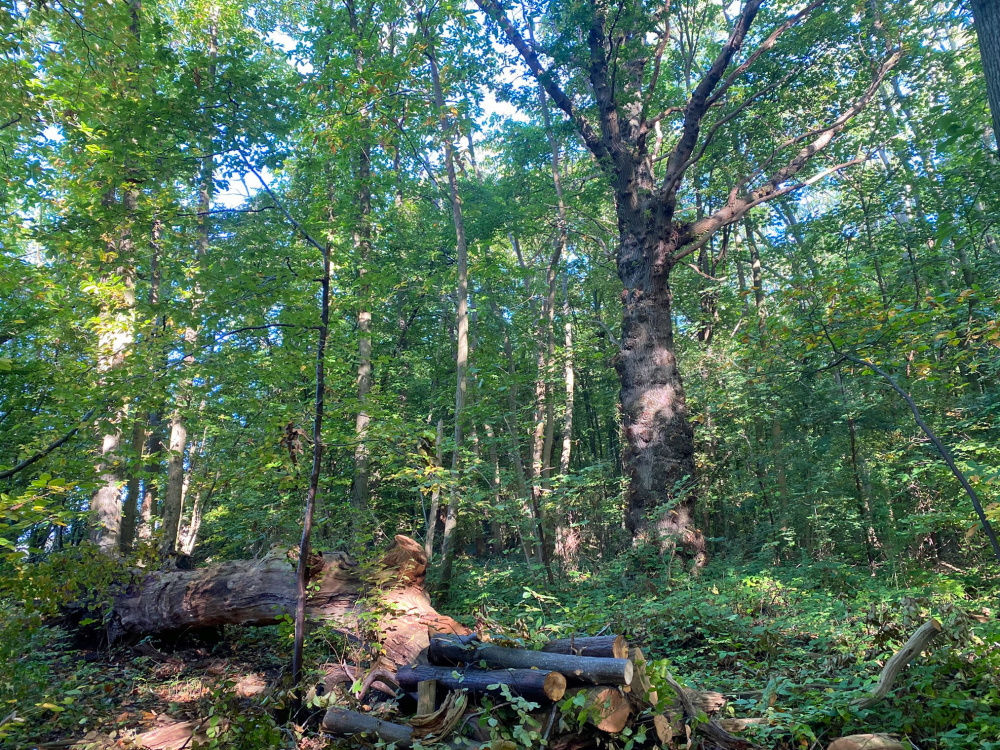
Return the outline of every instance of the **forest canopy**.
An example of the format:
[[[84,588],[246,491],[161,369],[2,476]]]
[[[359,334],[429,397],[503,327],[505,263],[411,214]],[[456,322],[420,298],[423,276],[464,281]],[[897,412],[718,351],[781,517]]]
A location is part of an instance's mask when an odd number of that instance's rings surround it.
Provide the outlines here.
[[[1,700],[0,738],[18,745],[79,738],[125,708],[110,666],[142,635],[156,665],[168,647],[156,639],[175,627],[263,625],[225,638],[291,667],[240,732],[202,737],[220,747],[312,747],[318,732],[295,712],[332,644],[381,643],[352,662],[395,671],[413,655],[372,634],[404,615],[369,604],[373,574],[400,577],[394,600],[416,595],[420,631],[502,633],[522,647],[567,634],[621,633],[646,650],[653,682],[671,672],[729,696],[730,718],[753,716],[752,741],[766,747],[803,747],[863,731],[892,733],[920,747],[1000,747],[997,612],[1000,504],[1000,3],[758,0],[429,0],[0,0],[0,614]],[[255,602],[225,600],[212,624],[171,609],[142,625],[143,591],[226,561],[284,609],[281,617],[257,616]],[[838,709],[822,691],[871,689],[884,663],[925,622],[939,623],[884,705]],[[330,569],[359,615],[355,633],[312,629]],[[495,737],[533,748],[554,741],[515,700]],[[656,699],[607,747],[674,746],[652,731]],[[70,667],[80,649],[97,649],[101,667]],[[87,703],[103,679],[114,708]],[[237,726],[223,686],[209,698]],[[70,672],[79,701],[58,692]]]

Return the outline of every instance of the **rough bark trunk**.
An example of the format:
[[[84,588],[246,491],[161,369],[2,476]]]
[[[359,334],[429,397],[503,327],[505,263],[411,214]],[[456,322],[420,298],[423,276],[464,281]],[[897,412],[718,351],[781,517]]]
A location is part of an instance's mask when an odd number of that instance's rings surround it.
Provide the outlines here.
[[[666,271],[654,279],[646,260],[631,262],[619,260],[620,274],[624,283],[622,345],[616,364],[621,386],[620,395],[625,443],[624,464],[629,473],[628,505],[625,521],[633,536],[667,546],[680,543],[686,556],[701,565],[705,557],[704,537],[694,524],[695,487],[694,434],[688,415],[684,387],[678,367],[673,337],[672,296]],[[641,240],[624,232],[620,256],[633,255],[625,250]]]
[[[112,640],[134,640],[156,633],[223,625],[269,625],[294,612],[297,598],[295,551],[276,550],[259,560],[225,562],[194,571],[163,571],[150,574],[115,599],[107,630]],[[394,546],[387,552],[374,574],[364,578],[358,565],[345,553],[313,555],[310,582],[318,584],[305,603],[308,618],[326,621],[352,638],[363,628],[358,618],[372,607],[386,613],[379,619],[383,645],[383,665],[393,669],[412,662],[429,643],[428,632],[467,634],[469,630],[450,618],[439,614],[432,606],[423,585],[427,561],[420,544],[406,537],[397,535]]]
[[[980,48],[989,103],[993,120],[995,137],[1000,141],[1000,4],[995,0],[970,0]]]

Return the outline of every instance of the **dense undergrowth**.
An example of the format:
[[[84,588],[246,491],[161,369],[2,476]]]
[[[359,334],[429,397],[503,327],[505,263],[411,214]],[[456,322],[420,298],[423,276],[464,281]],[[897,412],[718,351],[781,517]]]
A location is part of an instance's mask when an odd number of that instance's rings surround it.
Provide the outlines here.
[[[860,732],[890,732],[908,739],[914,748],[1000,748],[1000,623],[996,618],[995,580],[983,571],[937,571],[885,578],[830,561],[803,565],[734,567],[720,559],[697,577],[627,555],[590,570],[568,571],[553,588],[544,586],[540,571],[502,561],[465,560],[448,601],[437,606],[473,626],[531,643],[571,632],[619,631],[644,648],[653,663],[653,675],[668,670],[689,686],[729,694],[728,716],[767,717],[768,723],[752,728],[750,738],[766,748],[823,748],[833,737]],[[280,688],[263,701],[242,695],[240,686],[251,678],[280,684],[291,643],[288,628],[228,629],[225,639],[213,644],[182,644],[179,663],[161,662],[130,650],[82,651],[58,628],[28,628],[17,611],[8,611],[0,637],[0,693],[5,715],[17,714],[0,729],[0,743],[11,748],[88,736],[126,737],[138,727],[149,728],[159,715],[182,719],[217,715],[235,721],[214,742],[219,747],[321,747],[325,743],[307,728],[276,725],[273,716],[285,698]],[[849,704],[871,688],[885,660],[931,615],[944,624],[944,634],[901,675],[890,698],[863,711]],[[318,633],[308,651],[314,666],[327,659],[335,645]]]
[[[920,572],[889,578],[871,577],[867,571],[828,561],[804,565],[733,567],[723,560],[713,564],[699,577],[670,575],[666,569],[649,568],[637,575],[634,558],[624,557],[587,572],[570,573],[555,592],[542,589],[539,576],[521,568],[486,565],[466,568],[450,611],[475,613],[476,622],[528,639],[544,639],[557,632],[624,632],[658,664],[692,687],[730,694],[729,715],[770,719],[752,737],[765,747],[822,747],[833,737],[862,732],[889,732],[908,738],[915,748],[1000,748],[1000,623],[996,615],[996,582],[980,572]],[[866,692],[876,680],[884,662],[930,616],[944,625],[944,635],[900,677],[890,698],[865,710],[850,708],[850,702]]]

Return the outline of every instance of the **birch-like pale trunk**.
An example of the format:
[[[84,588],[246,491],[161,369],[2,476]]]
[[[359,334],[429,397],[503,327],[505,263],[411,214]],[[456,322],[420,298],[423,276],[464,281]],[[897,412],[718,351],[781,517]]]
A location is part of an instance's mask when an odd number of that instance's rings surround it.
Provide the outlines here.
[[[163,502],[160,547],[161,555],[168,556],[176,551],[179,537],[185,490],[190,478],[185,468],[185,451],[188,435],[185,413],[190,406],[190,393],[193,383],[193,376],[189,375],[180,384],[178,401],[171,415],[168,454],[167,482]],[[205,148],[205,153],[201,158],[198,192],[198,239],[196,249],[198,265],[202,264],[210,246],[211,218],[211,203],[214,190],[214,165],[212,138],[209,134]],[[207,87],[209,92],[213,91],[216,74],[217,40],[216,15],[218,9],[213,9],[212,21],[208,30],[208,50],[211,61],[207,73]],[[184,332],[184,344],[188,352],[184,359],[184,366],[189,372],[195,361],[191,352],[197,341],[198,330],[196,325],[189,325]],[[201,288],[195,284],[192,314],[196,314],[201,302]]]
[[[429,62],[435,104],[439,117],[456,239],[457,271],[457,301],[456,324],[457,339],[455,408],[454,419],[454,450],[452,460],[453,479],[457,479],[461,468],[461,455],[464,439],[463,423],[465,406],[467,398],[467,374],[469,351],[468,292],[468,260],[467,245],[461,198],[458,190],[452,134],[453,127],[446,113],[444,97],[434,43],[426,26],[426,19],[422,19],[423,31],[427,44],[426,54]],[[452,481],[442,538],[442,562],[439,580],[441,594],[446,595],[450,586],[454,558],[459,499]]]

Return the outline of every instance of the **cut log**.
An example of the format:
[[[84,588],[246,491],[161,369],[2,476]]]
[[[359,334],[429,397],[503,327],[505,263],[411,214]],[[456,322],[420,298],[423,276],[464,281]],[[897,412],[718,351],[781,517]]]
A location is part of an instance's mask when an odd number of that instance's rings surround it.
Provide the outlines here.
[[[566,678],[558,672],[527,669],[486,670],[470,669],[462,671],[447,667],[421,665],[413,667],[401,667],[397,673],[397,680],[401,688],[408,692],[416,691],[421,681],[436,680],[440,687],[450,690],[467,690],[473,694],[502,695],[500,685],[508,686],[512,694],[537,702],[557,701],[563,698],[566,688]]]
[[[879,734],[857,734],[836,739],[829,744],[827,750],[904,750],[904,745],[889,735]]]
[[[886,662],[875,687],[868,696],[855,700],[852,704],[859,708],[867,708],[884,699],[889,693],[898,674],[942,632],[942,625],[935,619],[931,619],[918,628],[904,646]]]
[[[592,688],[586,688],[573,692],[571,696],[574,700],[571,715],[586,711],[585,722],[604,732],[613,733],[621,732],[627,724],[631,711],[629,704],[619,688],[612,686],[600,686]],[[579,703],[579,696],[583,696],[583,704]]]
[[[225,625],[269,625],[294,612],[296,597],[296,569],[284,550],[275,550],[259,560],[225,562],[194,571],[156,571],[130,587],[115,600],[108,630],[112,640],[131,640],[161,632]],[[383,666],[392,669],[412,662],[428,644],[429,633],[468,634],[469,630],[451,618],[441,615],[432,606],[423,585],[427,562],[422,545],[400,534],[373,573],[363,577],[357,564],[345,552],[322,555],[323,564],[314,567],[313,585],[319,583],[307,602],[308,618],[326,621],[351,637],[366,606],[378,606],[382,640]],[[377,603],[361,604],[362,600],[369,602],[376,593]]]
[[[467,665],[492,669],[535,669],[559,672],[572,684],[608,685],[628,685],[633,677],[634,666],[626,659],[586,657],[502,647],[478,642],[466,643],[447,635],[436,635],[431,638],[428,659],[432,664],[451,666]]]
[[[330,707],[325,714],[322,725],[324,731],[338,735],[352,737],[356,735],[368,735],[388,743],[394,743],[402,747],[410,747],[413,742],[413,728],[382,720],[360,713],[336,707]]]
[[[573,636],[568,638],[553,640],[542,646],[542,652],[595,657],[623,659],[628,658],[628,645],[623,635],[609,635],[605,636]]]

